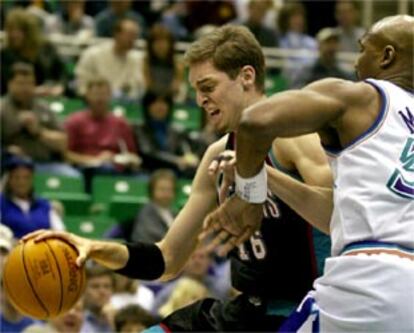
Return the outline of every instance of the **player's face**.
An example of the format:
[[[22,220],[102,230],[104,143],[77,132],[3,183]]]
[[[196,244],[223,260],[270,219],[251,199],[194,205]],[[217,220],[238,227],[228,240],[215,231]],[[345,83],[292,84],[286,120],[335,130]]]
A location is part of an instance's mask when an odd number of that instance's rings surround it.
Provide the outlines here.
[[[245,104],[245,99],[244,89],[241,80],[240,75],[233,80],[224,72],[217,70],[210,61],[197,64],[190,65],[189,77],[190,83],[195,90],[197,103],[207,114],[208,120],[213,126],[215,130],[221,133],[226,133],[235,130],[238,124],[241,113]]]
[[[378,73],[380,69],[376,64],[376,60],[378,56],[378,50],[373,44],[369,37],[370,36],[365,35],[359,42],[360,46],[360,52],[355,64],[356,74],[359,80],[363,80],[367,78],[376,78]]]

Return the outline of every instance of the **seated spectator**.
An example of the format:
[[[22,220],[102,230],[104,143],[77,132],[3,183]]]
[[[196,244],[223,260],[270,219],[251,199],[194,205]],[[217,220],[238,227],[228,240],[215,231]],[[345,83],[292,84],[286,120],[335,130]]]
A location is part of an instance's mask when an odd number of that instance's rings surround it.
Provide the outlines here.
[[[51,205],[49,201],[35,196],[33,188],[33,164],[30,160],[14,157],[7,161],[4,187],[3,191],[0,195],[0,203],[1,223],[7,226],[12,230],[15,237],[20,238],[26,234],[39,229],[47,229],[64,230],[64,225],[61,219]]]
[[[339,39],[339,51],[344,52],[359,52],[359,44],[358,42],[365,32],[365,29],[359,26],[358,27],[359,15],[359,10],[358,6],[357,1],[353,0],[337,0],[335,10],[335,16],[338,23],[337,31]]]
[[[275,31],[265,26],[264,21],[268,10],[270,9],[268,1],[258,0],[250,0],[248,4],[248,13],[247,20],[241,23],[250,29],[262,47],[278,47],[278,37]]]
[[[10,302],[7,295],[3,289],[3,285],[4,284],[0,283],[0,328],[1,332],[9,333],[18,333],[22,332],[25,328],[37,322],[30,318],[23,315],[16,309],[13,306]],[[0,267],[0,271],[3,271],[3,266],[5,261],[14,244],[13,233],[6,225],[0,224],[0,252],[1,256]]]
[[[110,301],[113,308],[117,310],[129,305],[137,305],[148,311],[152,309],[154,301],[154,294],[152,290],[143,285],[137,280],[131,279],[127,277],[122,275],[116,274],[114,279],[115,281],[114,287],[114,291]]]
[[[183,77],[184,71],[183,64],[174,57],[174,40],[172,35],[167,28],[161,25],[157,24],[151,28],[147,41],[147,49],[144,64],[144,73],[147,89],[161,95],[167,95],[177,96],[183,84]]]
[[[138,35],[139,27],[136,22],[130,19],[122,19],[114,26],[113,35],[113,40],[110,42],[96,45],[89,48],[82,54],[75,68],[75,73],[78,87],[78,91],[81,95],[85,95],[88,82],[98,77],[106,79],[110,83],[115,98],[135,99],[141,97],[144,91],[143,64],[143,58],[140,52],[133,49],[135,41]]]
[[[223,268],[228,272],[218,272],[217,276],[213,272],[213,261],[211,255],[203,248],[198,248],[192,255],[184,267],[181,277],[189,278],[200,283],[207,289],[209,294],[220,299],[225,299],[228,297],[231,287],[229,276],[229,265],[223,265],[219,268]],[[181,278],[180,278],[167,284],[157,293],[154,304],[153,313],[157,312],[167,301],[170,298]],[[225,282],[221,281],[218,277],[223,278],[227,278]]]
[[[85,0],[66,0],[62,2],[62,7],[60,12],[49,16],[46,21],[45,30],[46,34],[57,34],[72,35],[84,39],[92,37],[94,34],[94,19],[84,13]]]
[[[89,175],[95,173],[115,173],[131,171],[136,171],[140,163],[136,147],[132,130],[125,120],[112,114],[110,109],[111,89],[109,82],[105,79],[96,78],[88,83],[86,95],[86,99],[88,107],[86,110],[77,112],[68,117],[65,123],[65,127],[68,137],[68,150],[65,155],[68,161],[84,169],[87,174],[86,182],[90,182]]]
[[[68,311],[56,317],[52,318],[48,320],[44,323],[33,324],[27,327],[23,332],[26,333],[80,333],[84,320],[84,301],[81,297],[76,304]]]
[[[11,75],[11,70],[15,62],[25,62],[33,65],[35,73],[36,83],[36,94],[43,96],[55,96],[60,95],[64,92],[65,82],[65,70],[64,65],[61,59],[53,45],[47,42],[42,38],[39,25],[37,19],[32,15],[23,9],[17,8],[9,11],[6,20],[6,45],[1,51],[1,65],[2,69],[1,78],[2,82],[8,82]],[[6,91],[6,85],[3,84],[1,90],[2,96]]]
[[[174,219],[172,208],[175,199],[176,185],[176,179],[174,173],[169,170],[158,169],[151,176],[149,186],[149,192],[150,202],[143,206],[137,216],[132,228],[131,240],[135,242],[142,241],[140,242],[154,243],[161,240],[167,232]]]
[[[337,31],[331,28],[324,28],[317,34],[317,38],[319,45],[319,57],[314,65],[304,70],[301,75],[293,85],[295,87],[301,87],[314,81],[329,77],[335,77],[350,80],[354,79],[352,76],[340,68],[337,61],[337,54],[339,46],[339,37]]]
[[[96,35],[100,37],[111,37],[112,33],[117,21],[126,18],[135,22],[141,28],[140,35],[144,37],[146,26],[145,21],[142,16],[132,10],[131,9],[132,0],[109,0],[109,7],[101,12],[96,16]]]
[[[124,307],[117,311],[114,319],[115,325],[115,331],[121,333],[139,333],[143,331],[147,328],[154,325],[158,322],[151,314],[142,308],[138,305],[129,305]]]
[[[135,130],[136,140],[138,143],[139,150],[143,158],[143,167],[149,170],[154,170],[160,168],[170,168],[182,175],[190,177],[194,175],[195,169],[199,162],[199,158],[192,152],[188,136],[184,131],[171,124],[172,111],[172,98],[169,96],[162,96],[149,92],[143,97],[144,124],[137,126]]]
[[[60,129],[56,117],[46,104],[35,97],[35,74],[32,66],[28,64],[17,63],[12,66],[8,83],[8,94],[4,97],[0,103],[1,133],[3,158],[7,159],[7,154],[28,157],[33,159],[36,163],[36,169],[40,171],[55,173],[71,176],[78,176],[79,174],[76,170],[65,164],[59,163],[66,148],[67,140],[66,134]]]
[[[166,302],[159,310],[159,314],[163,317],[165,317],[179,309],[184,307],[209,296],[208,289],[200,282],[191,278],[185,277],[181,277],[177,282],[174,287],[170,296]]]
[[[280,42],[280,48],[288,50],[309,50],[311,54],[300,56],[289,56],[284,63],[282,74],[287,80],[289,85],[291,85],[301,73],[304,67],[312,65],[315,62],[316,58],[311,52],[317,52],[317,43],[315,39],[305,33],[306,29],[306,10],[302,3],[291,2],[284,5],[279,12],[278,21],[278,27],[281,35]]]
[[[110,300],[113,293],[114,283],[114,273],[110,270],[96,264],[91,265],[86,267],[86,285],[84,293],[85,317],[81,330],[82,333],[95,333],[114,332],[113,325],[113,321],[114,311],[110,304]]]

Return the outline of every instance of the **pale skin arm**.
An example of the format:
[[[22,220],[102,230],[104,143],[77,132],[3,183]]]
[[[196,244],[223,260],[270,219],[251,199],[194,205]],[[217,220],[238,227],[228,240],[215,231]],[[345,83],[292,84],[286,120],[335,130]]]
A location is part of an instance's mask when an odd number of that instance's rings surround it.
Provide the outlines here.
[[[329,224],[333,208],[332,187],[332,174],[325,155],[319,143],[319,137],[315,134],[312,134],[290,139],[279,139],[279,146],[283,147],[281,153],[301,175],[303,182],[297,180],[286,174],[271,167],[267,167],[268,177],[268,186],[271,191],[294,210],[308,222],[323,232],[329,234]]]
[[[64,133],[60,131],[45,129],[47,128],[42,128],[40,131],[39,136],[40,140],[49,147],[54,150],[60,152],[64,152],[67,146],[67,135]]]
[[[165,264],[165,271],[160,280],[167,280],[173,278],[180,272],[198,244],[198,236],[202,228],[202,224],[205,217],[209,212],[213,210],[216,204],[216,194],[214,182],[208,177],[207,169],[213,158],[224,150],[225,143],[225,139],[223,139],[212,145],[207,151],[199,167],[193,183],[193,188],[189,200],[175,220],[164,239],[156,244],[160,249],[164,258]],[[89,258],[94,260],[102,265],[114,270],[119,269],[124,267],[128,261],[129,257],[128,249],[124,244],[108,241],[99,241],[83,238],[70,233],[45,230],[39,230],[24,237],[23,241],[33,238],[37,241],[47,238],[56,237],[64,239],[73,244],[77,249],[79,253],[76,263],[80,266]]]

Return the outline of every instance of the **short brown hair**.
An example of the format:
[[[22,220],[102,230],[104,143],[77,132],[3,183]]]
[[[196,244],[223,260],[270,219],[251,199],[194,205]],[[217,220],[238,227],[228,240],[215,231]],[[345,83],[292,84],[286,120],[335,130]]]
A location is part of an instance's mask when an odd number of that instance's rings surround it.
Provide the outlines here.
[[[297,15],[301,15],[304,17],[305,27],[306,25],[306,10],[303,4],[296,2],[292,2],[284,5],[280,10],[277,21],[277,24],[280,32],[283,34],[287,33],[289,29],[289,22],[292,16]]]
[[[95,77],[87,82],[87,91],[88,91],[92,88],[96,86],[107,86],[111,91],[111,86],[109,81],[107,79],[100,77]]]
[[[107,276],[111,279],[112,285],[113,288],[115,284],[115,276],[113,271],[105,267],[98,264],[91,264],[86,266],[86,277],[87,281],[94,278],[99,277]]]
[[[264,92],[265,72],[265,59],[260,45],[252,33],[246,27],[234,25],[226,25],[216,29],[211,33],[203,36],[192,44],[187,51],[185,55],[186,62],[190,65],[210,60],[215,68],[226,73],[231,79],[235,79],[243,66],[250,65],[255,69],[256,73],[255,86],[260,92]]]
[[[167,179],[171,180],[174,184],[174,187],[176,187],[176,177],[173,171],[172,171],[168,169],[158,169],[151,175],[149,183],[149,194],[150,198],[153,198],[153,195],[156,184],[159,180],[163,179]]]
[[[157,322],[153,316],[139,305],[131,304],[118,310],[114,317],[115,331],[119,333],[125,324],[132,323],[141,324],[146,327],[148,327],[156,324]]]
[[[13,64],[11,68],[10,73],[8,80],[9,81],[13,80],[15,77],[20,76],[30,76],[34,78],[35,78],[35,72],[33,66],[30,64],[22,62],[17,62]]]

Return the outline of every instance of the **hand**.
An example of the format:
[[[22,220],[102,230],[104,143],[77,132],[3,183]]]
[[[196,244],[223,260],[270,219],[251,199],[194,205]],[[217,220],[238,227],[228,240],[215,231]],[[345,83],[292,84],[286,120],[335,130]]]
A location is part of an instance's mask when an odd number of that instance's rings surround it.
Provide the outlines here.
[[[216,178],[219,173],[223,173],[223,178],[222,182],[220,186],[219,195],[219,200],[220,204],[224,202],[228,195],[231,187],[234,183],[235,175],[235,169],[236,159],[235,152],[230,150],[226,150],[216,157],[210,164],[208,170],[208,174],[212,177]]]
[[[38,119],[35,114],[31,111],[23,111],[18,114],[18,120],[21,125],[25,128],[26,128],[29,133],[34,136],[38,135],[41,131],[41,127]]]
[[[262,204],[251,204],[243,200],[235,195],[228,199],[217,209],[206,217],[203,224],[203,230],[198,239],[204,241],[212,235],[214,235],[213,240],[207,245],[207,250],[211,251],[219,247],[218,254],[224,256],[235,247],[238,246],[250,238],[251,235],[260,228],[261,223],[263,216],[263,209]]]
[[[97,157],[98,161],[102,163],[100,164],[107,163],[112,163],[114,159],[115,154],[113,152],[106,150],[104,151],[102,151]]]
[[[36,242],[37,242],[51,238],[58,238],[68,242],[75,247],[78,253],[78,256],[76,260],[77,267],[81,267],[89,257],[91,253],[93,241],[85,238],[80,237],[70,233],[62,231],[58,231],[46,230],[44,229],[35,231],[24,236],[21,240],[21,242],[25,242],[32,238]]]

